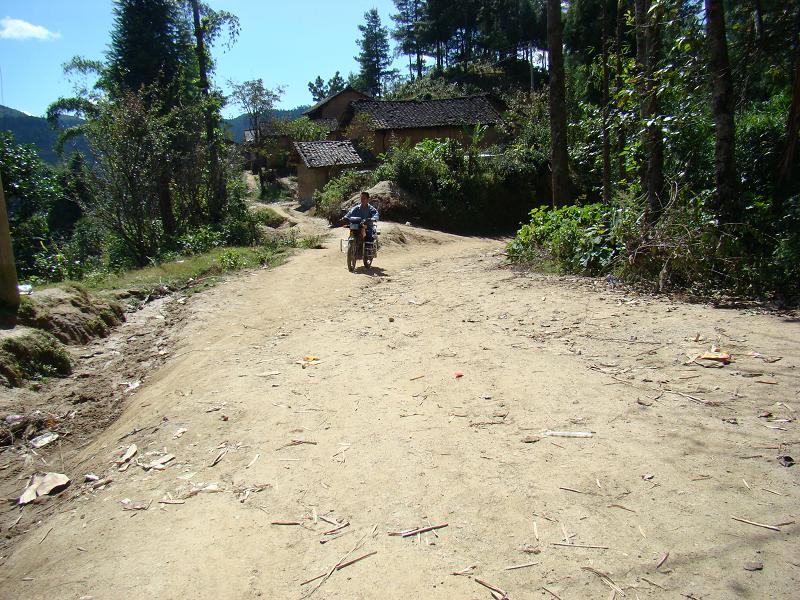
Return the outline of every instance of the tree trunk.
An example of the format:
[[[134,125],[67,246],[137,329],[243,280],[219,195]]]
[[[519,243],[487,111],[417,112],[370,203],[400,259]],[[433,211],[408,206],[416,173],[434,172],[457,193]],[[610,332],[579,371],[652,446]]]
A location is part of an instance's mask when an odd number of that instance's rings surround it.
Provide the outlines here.
[[[607,1],[604,0],[602,10],[602,29],[601,33],[602,55],[602,162],[602,188],[603,202],[609,205],[611,198],[611,172],[610,149],[609,122],[609,60],[607,38]]]
[[[2,181],[0,178],[0,312],[15,315],[20,303],[19,289],[11,239],[4,192],[2,186]]]
[[[203,29],[201,24],[198,0],[190,0],[192,7],[197,58],[199,71],[200,87],[205,103],[205,110],[206,139],[208,146],[209,174],[210,178],[209,215],[211,222],[216,223],[222,221],[222,212],[226,195],[225,183],[221,171],[216,135],[218,124],[217,114],[211,102],[207,60],[204,40]]]
[[[800,132],[800,8],[798,8],[795,21],[794,42],[793,73],[792,98],[786,127],[785,146],[783,156],[778,168],[777,181],[777,189],[775,209],[780,210],[784,199],[790,195],[796,185],[798,176],[796,167],[798,160],[798,139]]]
[[[714,207],[721,223],[730,223],[740,215],[737,188],[737,177],[735,161],[735,131],[732,81],[728,57],[723,0],[705,0],[707,36],[709,46],[712,77],[712,109],[715,126],[715,198]]]
[[[159,188],[158,192],[159,210],[161,220],[164,232],[168,237],[172,237],[176,232],[176,222],[174,214],[170,186],[169,172],[165,169],[159,176]]]
[[[550,86],[549,94],[551,142],[552,196],[553,207],[569,204],[572,200],[572,194],[568,168],[567,131],[564,68],[563,61],[561,7],[560,0],[547,0],[547,22]]]
[[[763,26],[762,5],[761,0],[754,0],[754,20],[756,36],[759,48],[761,48],[763,44]]]
[[[654,78],[654,73],[659,47],[657,16],[650,13],[651,0],[635,0],[636,41],[637,45],[637,58],[641,80],[640,95],[641,93],[640,110],[643,123],[642,142],[644,157],[641,176],[642,182],[642,189],[646,197],[646,220],[651,226],[657,222],[663,210],[662,199],[664,192],[663,165],[663,141],[660,128],[654,121],[658,114],[658,106]]]
[[[622,63],[623,41],[623,28],[625,21],[624,12],[621,1],[617,13],[617,17],[615,37],[615,53],[616,73],[615,84],[617,92],[621,91],[624,85],[622,80],[623,68]],[[620,118],[617,130],[617,142],[616,147],[618,166],[618,175],[620,180],[627,180],[626,162],[621,158],[626,144],[626,131],[624,123]]]

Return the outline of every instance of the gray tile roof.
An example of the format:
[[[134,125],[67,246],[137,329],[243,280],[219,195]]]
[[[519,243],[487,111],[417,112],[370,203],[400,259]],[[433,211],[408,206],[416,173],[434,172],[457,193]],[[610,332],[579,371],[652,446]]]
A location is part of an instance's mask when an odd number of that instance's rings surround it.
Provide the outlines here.
[[[433,100],[408,100],[404,101],[358,100],[351,103],[355,116],[365,113],[372,117],[376,129],[397,129],[473,125],[479,122],[488,125],[499,123],[502,117],[495,106],[486,95],[471,96]]]
[[[353,165],[362,164],[363,160],[355,148],[351,141],[334,141],[326,140],[324,141],[302,142],[294,142],[294,146],[306,166],[310,168],[340,165]]]

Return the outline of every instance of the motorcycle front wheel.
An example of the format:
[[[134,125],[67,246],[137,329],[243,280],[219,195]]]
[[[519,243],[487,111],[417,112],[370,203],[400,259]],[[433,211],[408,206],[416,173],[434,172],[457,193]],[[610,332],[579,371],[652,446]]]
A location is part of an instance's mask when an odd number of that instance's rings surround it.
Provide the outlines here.
[[[374,257],[372,249],[368,250],[365,245],[363,259],[363,263],[366,268],[370,268]]]
[[[356,241],[352,238],[348,241],[347,258],[347,263],[348,269],[351,273],[355,270],[356,262]]]

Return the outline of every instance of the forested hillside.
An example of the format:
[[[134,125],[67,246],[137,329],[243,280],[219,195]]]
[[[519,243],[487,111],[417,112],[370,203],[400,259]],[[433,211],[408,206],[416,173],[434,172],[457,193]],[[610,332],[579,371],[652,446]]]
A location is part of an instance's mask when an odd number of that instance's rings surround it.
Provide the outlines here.
[[[60,133],[55,129],[43,118],[31,116],[17,110],[0,105],[0,131],[6,131],[11,133],[18,144],[31,144],[35,146],[40,157],[49,164],[57,164],[61,158],[55,148]],[[64,153],[68,155],[77,150],[85,154],[88,153],[88,147],[85,140],[79,138],[65,143]],[[70,116],[65,116],[61,124],[65,127],[71,127],[80,124],[81,120]]]
[[[0,131],[6,131],[11,133],[18,144],[31,144],[36,147],[38,154],[46,163],[54,165],[60,162],[64,156],[69,156],[75,149],[86,155],[89,155],[89,148],[83,136],[67,141],[61,153],[56,150],[59,134],[59,130],[55,128],[44,118],[31,116],[17,110],[0,105]],[[249,128],[248,119],[246,113],[230,119],[223,119],[223,125],[226,135],[230,135],[232,140],[238,143],[242,142],[244,138],[244,131]],[[272,118],[282,120],[293,120],[300,116],[307,106],[301,106],[294,109],[274,109],[271,114]],[[82,120],[65,114],[61,120],[61,127],[66,128],[81,124]]]

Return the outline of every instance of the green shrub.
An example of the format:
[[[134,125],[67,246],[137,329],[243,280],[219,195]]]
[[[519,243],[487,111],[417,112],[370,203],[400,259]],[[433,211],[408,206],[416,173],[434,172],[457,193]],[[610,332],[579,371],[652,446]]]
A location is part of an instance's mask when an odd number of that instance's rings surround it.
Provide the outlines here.
[[[774,208],[770,202],[758,202],[748,206],[741,224],[721,226],[707,210],[708,195],[683,192],[674,195],[659,221],[652,227],[646,227],[642,202],[632,198],[618,198],[613,205],[594,204],[559,208],[539,207],[530,212],[530,222],[521,227],[507,249],[510,261],[521,263],[555,264],[558,271],[586,275],[615,274],[630,282],[644,283],[660,290],[681,289],[705,293],[718,290],[750,297],[774,296],[790,302],[800,294],[800,197],[790,198],[784,205],[782,218],[774,220]]]
[[[260,207],[252,210],[253,217],[257,223],[269,227],[276,228],[282,225],[287,219],[269,207]]]
[[[465,149],[457,140],[425,140],[414,146],[400,145],[392,148],[376,171],[376,179],[391,179],[418,199],[414,210],[424,222],[443,228],[466,231],[497,231],[516,226],[527,212],[535,197],[546,190],[546,163],[541,163],[520,146],[513,146],[501,151],[497,149],[483,153],[478,150],[483,127],[473,131],[473,142]]]
[[[225,215],[222,225],[222,238],[225,245],[238,246],[247,246],[252,245],[259,241],[260,237],[260,232],[257,221],[247,206],[243,198],[235,198],[230,200]]]
[[[222,234],[208,226],[203,226],[189,231],[178,238],[177,245],[179,251],[186,255],[191,255],[204,253],[222,244]]]
[[[530,212],[531,222],[522,226],[507,249],[510,259],[517,262],[529,262],[544,258],[554,260],[561,270],[572,273],[595,275],[609,271],[623,247],[619,225],[624,215],[623,209],[599,204],[591,204],[584,206],[570,206],[554,209],[544,206],[534,209]]]
[[[234,271],[243,268],[247,262],[246,258],[240,251],[233,249],[226,249],[219,256],[218,261],[220,266],[223,271]]]

